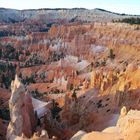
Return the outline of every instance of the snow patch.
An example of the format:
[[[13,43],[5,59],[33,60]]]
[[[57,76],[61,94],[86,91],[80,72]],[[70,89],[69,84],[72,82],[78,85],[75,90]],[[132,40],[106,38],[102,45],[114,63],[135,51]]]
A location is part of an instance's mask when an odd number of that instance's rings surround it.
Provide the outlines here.
[[[82,61],[76,64],[75,67],[78,71],[80,71],[86,68],[90,63],[88,61],[84,60],[82,60]]]
[[[108,50],[108,48],[103,46],[99,46],[91,45],[91,51],[94,53],[102,53]]]
[[[32,98],[32,102],[34,110],[35,111],[37,112],[38,117],[41,117],[48,112],[48,108],[46,107],[51,103],[49,102],[44,102],[34,98]]]

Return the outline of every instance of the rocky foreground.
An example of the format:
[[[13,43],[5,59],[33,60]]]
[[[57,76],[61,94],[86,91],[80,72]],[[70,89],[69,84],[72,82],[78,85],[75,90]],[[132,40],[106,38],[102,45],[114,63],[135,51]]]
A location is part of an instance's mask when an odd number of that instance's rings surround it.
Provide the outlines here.
[[[116,126],[110,127],[109,127],[105,129],[101,132],[95,131],[89,133],[83,132],[85,131],[80,131],[75,134],[70,140],[98,140],[96,139],[103,140],[139,140],[140,136],[140,124],[139,126],[140,120],[140,111],[135,110],[131,110],[127,113],[126,109],[124,106],[121,110],[121,113],[117,123]]]
[[[40,129],[40,135],[36,128],[36,119],[33,110],[32,100],[28,92],[25,92],[25,88],[24,87],[16,75],[15,81],[12,82],[11,86],[12,90],[12,94],[9,103],[10,112],[11,120],[8,127],[7,132],[7,139],[10,140],[20,140],[20,139],[24,140],[28,140],[28,138],[32,139],[32,140],[36,139],[41,140],[51,140],[49,138],[46,130]],[[109,127],[104,129],[102,132],[96,131],[95,131],[88,133],[81,131],[77,132],[70,140],[92,140],[96,139],[105,140],[121,140],[119,139],[128,140],[139,140],[140,136],[140,111],[134,110],[130,110],[128,113],[126,107],[121,108],[121,112],[118,120],[116,126]],[[51,138],[54,139],[58,139],[55,137]],[[45,115],[49,116],[49,113]]]

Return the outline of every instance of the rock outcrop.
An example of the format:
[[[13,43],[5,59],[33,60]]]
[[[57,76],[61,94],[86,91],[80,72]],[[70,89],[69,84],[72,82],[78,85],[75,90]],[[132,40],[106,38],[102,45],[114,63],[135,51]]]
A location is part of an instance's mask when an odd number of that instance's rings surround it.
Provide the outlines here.
[[[140,136],[140,111],[132,110],[131,110],[125,115],[120,117],[117,123],[117,128],[119,128],[119,132],[123,135],[123,139],[126,140],[139,140]]]
[[[84,136],[80,137],[81,133],[79,133],[79,132],[72,137],[71,140],[98,140],[121,140],[139,140],[140,136],[140,111],[134,110],[130,110],[127,114],[125,106],[123,107],[121,111],[121,114],[116,126],[107,128],[101,132],[94,131],[86,134],[87,133],[82,133],[82,135]],[[75,138],[76,135],[77,137],[77,139],[73,139]]]
[[[79,131],[69,140],[78,140],[82,138],[85,134],[88,134],[84,131]]]
[[[103,91],[107,90],[107,89],[112,87],[115,83],[118,77],[117,72],[117,71],[109,69],[109,70],[107,69],[102,70],[104,69],[102,69],[98,69],[100,70],[95,70],[92,72],[91,79],[91,88],[95,88],[98,89],[103,92]]]
[[[24,135],[28,138],[30,138],[32,135],[34,131],[36,123],[35,118],[34,112],[33,109],[32,100],[28,92],[27,93],[23,84],[22,84],[17,75],[16,74],[15,80],[11,83],[11,87],[12,93],[11,97],[9,101],[9,105],[11,121],[10,122],[7,131],[7,139],[10,140],[15,140],[15,137],[18,136]]]
[[[120,117],[124,117],[127,113],[126,107],[125,106],[121,109],[120,116]]]

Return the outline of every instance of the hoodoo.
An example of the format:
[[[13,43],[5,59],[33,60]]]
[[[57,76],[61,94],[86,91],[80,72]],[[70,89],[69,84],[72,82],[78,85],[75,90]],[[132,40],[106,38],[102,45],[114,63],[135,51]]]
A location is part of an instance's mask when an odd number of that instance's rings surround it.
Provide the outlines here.
[[[10,116],[11,120],[8,127],[7,132],[7,139],[10,140],[15,140],[16,135],[17,136],[21,136],[24,135],[29,138],[31,137],[33,133],[36,126],[36,122],[33,108],[32,101],[32,100],[29,94],[25,89],[24,85],[21,82],[18,76],[16,75],[15,79],[11,84],[11,88],[12,94],[10,99],[9,102]]]

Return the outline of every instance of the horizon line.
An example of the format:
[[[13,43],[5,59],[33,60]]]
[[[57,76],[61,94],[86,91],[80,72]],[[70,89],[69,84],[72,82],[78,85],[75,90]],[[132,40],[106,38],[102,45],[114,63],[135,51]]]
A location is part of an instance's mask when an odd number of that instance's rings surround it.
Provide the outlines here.
[[[61,9],[68,10],[76,9],[91,10],[97,10],[95,9],[100,10],[101,10],[105,12],[114,13],[112,14],[126,15],[136,16],[140,16],[139,14],[128,14],[124,12],[125,13],[121,12],[123,13],[116,12],[110,11],[112,10],[108,10],[101,8],[91,8],[93,9],[90,8],[78,7],[64,8],[65,7],[61,8],[63,7],[59,8],[61,7],[53,8],[44,8],[46,7],[42,8],[29,8],[25,9],[27,8],[23,9],[14,8],[4,7],[0,7],[0,9],[8,9],[21,11],[32,10],[63,10]]]

